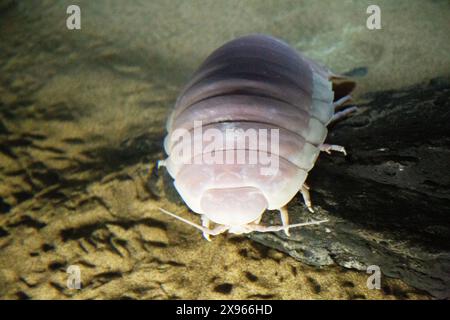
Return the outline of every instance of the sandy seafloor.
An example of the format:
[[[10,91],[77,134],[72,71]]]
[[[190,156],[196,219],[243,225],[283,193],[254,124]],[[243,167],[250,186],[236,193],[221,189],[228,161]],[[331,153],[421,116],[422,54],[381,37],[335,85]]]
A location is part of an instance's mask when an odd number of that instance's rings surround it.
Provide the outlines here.
[[[310,57],[328,66],[339,74],[360,68],[355,100],[365,92],[399,88],[450,74],[449,1],[376,1],[382,11],[382,30],[371,31],[366,28],[366,8],[373,1],[275,1],[77,1],[82,11],[82,30],[69,32],[65,27],[66,9],[72,1],[4,1],[0,3],[0,298],[62,299],[67,298],[212,299],[223,298],[326,299],[401,299],[430,298],[398,280],[382,278],[382,290],[368,290],[366,286],[367,274],[338,267],[314,268],[303,264],[284,254],[254,243],[241,236],[218,236],[210,243],[203,240],[200,233],[159,213],[157,208],[161,206],[194,220],[185,206],[169,201],[166,196],[154,197],[145,187],[155,161],[164,157],[162,146],[165,120],[178,92],[195,68],[213,49],[236,36],[257,32],[278,36]],[[76,290],[66,288],[66,267],[77,264],[81,269],[82,289]]]

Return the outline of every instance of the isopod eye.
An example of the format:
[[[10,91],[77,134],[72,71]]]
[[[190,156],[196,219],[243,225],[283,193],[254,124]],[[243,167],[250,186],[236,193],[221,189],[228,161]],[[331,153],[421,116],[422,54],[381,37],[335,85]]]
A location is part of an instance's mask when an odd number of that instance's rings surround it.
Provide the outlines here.
[[[212,189],[208,190],[202,195],[201,204],[202,209],[210,220],[219,224],[231,226],[241,226],[249,223],[259,218],[269,205],[265,197],[258,188],[250,187],[242,187],[240,188],[232,188]]]

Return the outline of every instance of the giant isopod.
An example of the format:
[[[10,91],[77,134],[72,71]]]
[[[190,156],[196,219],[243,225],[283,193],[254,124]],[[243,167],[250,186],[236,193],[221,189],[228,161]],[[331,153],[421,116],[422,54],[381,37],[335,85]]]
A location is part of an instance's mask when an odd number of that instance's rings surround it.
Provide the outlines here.
[[[301,54],[284,42],[271,36],[257,34],[238,38],[227,43],[213,52],[202,64],[182,91],[167,122],[167,135],[164,141],[164,147],[168,157],[158,164],[166,166],[177,190],[190,209],[201,216],[201,225],[182,218],[161,208],[166,213],[201,230],[206,239],[226,231],[238,234],[253,232],[284,231],[288,236],[290,228],[321,223],[325,221],[313,221],[296,224],[289,224],[287,205],[300,190],[308,210],[313,212],[308,187],[305,183],[308,173],[313,167],[320,152],[340,151],[346,153],[342,146],[324,144],[327,134],[327,124],[355,109],[351,108],[335,113],[336,107],[349,100],[354,83],[344,81],[329,70]],[[279,210],[282,222],[281,226],[266,226],[259,224],[265,210]]]

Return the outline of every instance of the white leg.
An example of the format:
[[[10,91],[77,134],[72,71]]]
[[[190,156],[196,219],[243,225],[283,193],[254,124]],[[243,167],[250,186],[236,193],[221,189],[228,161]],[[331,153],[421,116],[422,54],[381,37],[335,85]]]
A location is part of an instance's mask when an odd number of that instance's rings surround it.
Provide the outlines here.
[[[253,231],[262,232],[275,232],[292,228],[306,226],[313,225],[317,225],[323,223],[328,222],[328,220],[321,220],[319,221],[314,221],[289,225],[285,226],[271,226],[251,225],[252,232]]]
[[[334,108],[336,108],[340,106],[346,102],[352,99],[353,98],[349,95],[347,95],[334,102],[333,103]]]
[[[288,213],[287,206],[285,206],[279,209],[282,223],[283,226],[286,227],[289,225],[289,217]],[[289,237],[290,235],[289,230],[287,227],[286,229],[284,229],[285,234]]]
[[[310,212],[314,212],[310,198],[309,187],[303,185],[301,189],[301,193],[303,197],[305,204]]]
[[[205,215],[201,215],[202,226],[208,229],[210,229],[210,222],[209,218]],[[203,231],[203,236],[206,240],[211,241],[210,236],[211,235]]]
[[[327,125],[331,123],[339,120],[345,117],[349,114],[356,111],[357,109],[357,107],[350,107],[348,108],[347,108],[334,114],[330,121],[329,121]]]
[[[197,229],[202,231],[206,239],[209,240],[208,234],[209,235],[217,235],[222,233],[228,230],[231,227],[224,225],[219,225],[212,229],[209,228],[210,221],[207,217],[203,215],[201,216],[203,225],[202,227],[194,222],[190,221],[175,214],[162,208],[158,209],[163,213],[168,215],[189,225]]]
[[[319,146],[320,151],[327,152],[325,153],[331,154],[331,151],[334,151],[341,152],[345,155],[347,155],[345,148],[343,146],[326,144],[323,144]]]
[[[166,166],[166,160],[158,160],[157,163],[157,167],[158,169],[163,166]]]
[[[252,222],[254,224],[258,224],[256,225],[260,224],[261,218],[262,220],[262,214],[259,218]]]

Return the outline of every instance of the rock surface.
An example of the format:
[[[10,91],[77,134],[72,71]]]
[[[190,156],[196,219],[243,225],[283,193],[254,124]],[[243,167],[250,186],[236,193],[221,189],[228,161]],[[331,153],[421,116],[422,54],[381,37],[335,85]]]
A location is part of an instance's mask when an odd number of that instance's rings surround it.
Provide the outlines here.
[[[426,84],[395,91],[388,91],[367,95],[367,101],[360,104],[357,114],[331,128],[328,142],[345,146],[349,154],[346,158],[340,155],[321,155],[308,180],[312,191],[312,197],[317,209],[317,214],[306,214],[299,198],[291,204],[291,216],[300,221],[311,217],[330,220],[324,226],[292,231],[290,239],[282,234],[254,234],[249,237],[263,244],[285,251],[300,261],[317,266],[336,264],[349,268],[364,270],[370,265],[378,265],[385,275],[400,278],[414,287],[422,289],[440,298],[450,298],[450,95],[450,79],[440,78]]]

